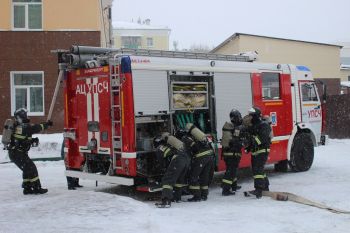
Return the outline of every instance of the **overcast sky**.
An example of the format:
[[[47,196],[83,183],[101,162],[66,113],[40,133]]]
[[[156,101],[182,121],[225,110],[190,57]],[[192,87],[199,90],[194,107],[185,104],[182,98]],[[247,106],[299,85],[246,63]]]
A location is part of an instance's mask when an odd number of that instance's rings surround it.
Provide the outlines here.
[[[166,26],[171,29],[169,50],[173,48],[172,44],[174,40],[178,42],[180,48],[188,48],[192,45],[205,45],[211,47],[216,46],[236,32],[316,42],[327,43],[335,43],[343,41],[350,42],[350,0],[214,0],[174,0],[170,1],[166,0],[114,0],[113,7],[113,21],[136,21],[139,17],[142,20],[149,18],[152,25],[159,25]]]

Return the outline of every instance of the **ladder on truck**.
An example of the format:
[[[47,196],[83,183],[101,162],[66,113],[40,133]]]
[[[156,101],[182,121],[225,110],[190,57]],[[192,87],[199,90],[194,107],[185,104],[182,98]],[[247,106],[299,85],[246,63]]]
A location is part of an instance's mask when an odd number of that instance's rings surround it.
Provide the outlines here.
[[[111,166],[113,174],[116,174],[113,172],[119,169],[122,169],[121,164],[117,167],[117,160],[121,161],[122,149],[122,116],[121,99],[122,101],[121,94],[121,85],[122,75],[120,67],[121,62],[119,58],[114,57],[109,63],[110,71],[110,87],[111,105],[110,112],[111,110],[112,133],[112,166]]]

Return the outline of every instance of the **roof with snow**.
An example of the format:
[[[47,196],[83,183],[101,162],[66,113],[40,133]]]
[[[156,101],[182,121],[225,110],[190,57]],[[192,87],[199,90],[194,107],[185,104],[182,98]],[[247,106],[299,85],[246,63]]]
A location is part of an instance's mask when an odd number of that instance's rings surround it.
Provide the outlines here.
[[[346,87],[350,87],[350,81],[341,81],[341,86]]]
[[[111,24],[113,25],[113,29],[124,30],[167,30],[171,31],[170,30],[167,26],[158,26],[145,23],[129,22],[119,21],[115,21]]]
[[[322,43],[306,41],[290,39],[273,37],[259,35],[240,33],[235,33],[227,39],[212,50],[211,52],[215,52],[222,47],[231,41],[237,38],[239,38],[240,35],[256,37],[266,38],[271,39],[282,40],[298,42],[308,43],[322,45],[331,46],[335,46],[341,48],[344,46],[339,45]]]

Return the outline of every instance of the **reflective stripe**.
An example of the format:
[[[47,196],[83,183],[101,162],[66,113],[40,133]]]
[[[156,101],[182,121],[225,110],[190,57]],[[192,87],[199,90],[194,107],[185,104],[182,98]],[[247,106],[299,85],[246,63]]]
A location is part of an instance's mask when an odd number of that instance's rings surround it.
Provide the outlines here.
[[[171,189],[172,191],[173,187],[169,185],[163,185],[162,188],[165,189]]]
[[[231,152],[224,152],[223,155],[226,156],[233,156],[233,153]]]
[[[40,125],[43,131],[45,129],[43,124],[40,124]]]
[[[223,156],[241,156],[242,154],[238,152],[232,153],[234,152],[225,152],[224,151]]]
[[[208,188],[208,186],[201,186],[200,188],[204,190],[207,190]]]
[[[237,182],[237,178],[235,178],[234,177],[233,182]]]
[[[174,155],[172,158],[172,160],[176,158],[178,155]]]
[[[209,155],[213,154],[212,150],[209,150],[202,152],[195,155],[193,156],[197,158],[200,157],[207,155]]]
[[[23,179],[23,182],[34,182],[40,179],[39,178],[37,175],[37,177],[30,179]]]
[[[169,148],[167,148],[164,153],[164,157],[167,157],[168,152],[169,153],[171,149]]]
[[[199,190],[200,188],[200,186],[189,186],[189,189]]]
[[[259,138],[257,137],[259,136],[254,136],[254,138],[258,145],[261,145],[261,142]]]
[[[270,152],[270,149],[260,149],[260,150],[253,152],[252,151],[252,155],[257,155],[263,153]]]
[[[30,139],[31,141],[32,137],[27,137],[22,135],[16,134],[14,134],[14,137],[20,139]]]
[[[186,184],[175,184],[174,187],[180,188],[185,187],[188,185]]]
[[[228,184],[232,185],[233,183],[233,181],[225,179],[222,179],[222,182]]]
[[[265,175],[256,175],[252,177],[255,179],[263,179],[267,176]]]

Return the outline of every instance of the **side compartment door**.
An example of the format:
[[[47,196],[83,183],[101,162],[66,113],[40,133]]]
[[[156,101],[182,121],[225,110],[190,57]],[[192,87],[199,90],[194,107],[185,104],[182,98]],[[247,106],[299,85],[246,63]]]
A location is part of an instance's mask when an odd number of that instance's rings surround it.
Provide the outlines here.
[[[287,153],[287,146],[289,137],[291,134],[293,126],[292,109],[291,86],[291,78],[290,74],[285,74],[278,72],[266,71],[268,72],[256,73],[252,75],[252,79],[253,99],[254,105],[261,108],[263,115],[266,115],[270,117],[274,137],[272,141],[270,156],[268,161],[273,162],[286,159]]]
[[[301,102],[301,122],[304,123],[308,124],[308,125],[315,134],[317,140],[319,140],[321,135],[322,119],[322,113],[321,104],[318,95],[316,87],[314,81],[299,81],[299,90]]]

